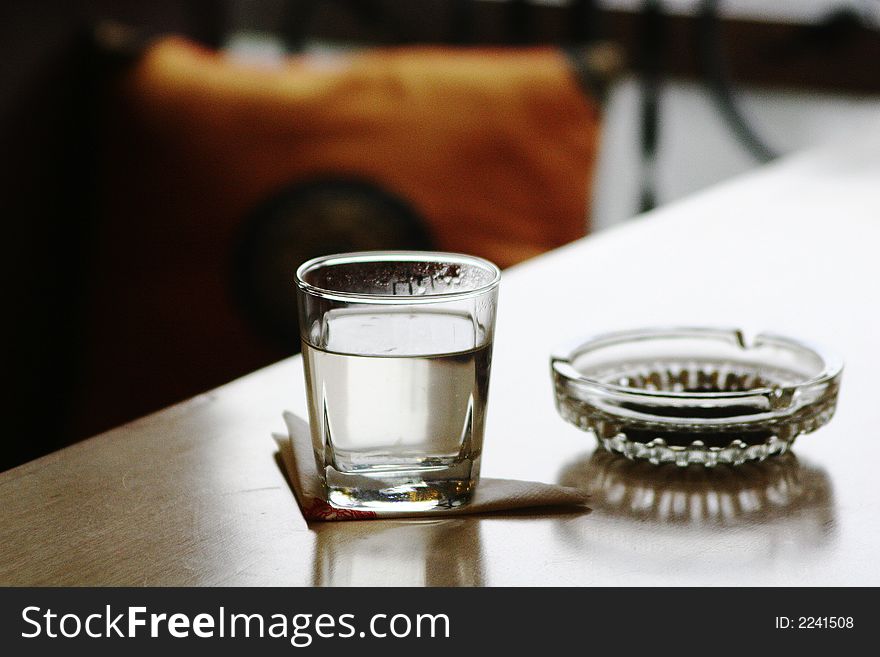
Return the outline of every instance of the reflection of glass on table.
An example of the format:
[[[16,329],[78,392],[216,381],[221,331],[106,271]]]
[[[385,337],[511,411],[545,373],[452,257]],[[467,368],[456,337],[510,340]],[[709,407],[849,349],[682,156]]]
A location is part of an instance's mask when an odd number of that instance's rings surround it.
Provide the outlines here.
[[[346,522],[326,522],[313,525],[317,538],[313,576],[313,586],[480,586],[484,584],[479,524],[479,519],[464,519]]]

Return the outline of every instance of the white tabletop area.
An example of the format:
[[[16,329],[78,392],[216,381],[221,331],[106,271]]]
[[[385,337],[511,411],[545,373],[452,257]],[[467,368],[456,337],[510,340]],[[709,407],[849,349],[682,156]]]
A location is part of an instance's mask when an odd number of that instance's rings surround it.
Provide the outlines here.
[[[590,512],[522,513],[452,519],[305,523],[275,459],[274,433],[283,432],[282,410],[306,413],[300,357],[292,358],[185,402],[0,475],[0,584],[249,585],[880,585],[880,450],[877,390],[880,380],[880,133],[874,138],[795,156],[503,272],[482,475],[563,483],[591,491]],[[793,459],[770,459],[763,464],[706,471],[636,463],[597,450],[594,438],[563,422],[555,412],[547,356],[556,345],[608,330],[665,325],[715,325],[788,334],[838,350],[846,362],[837,414],[829,425],[796,441]]]

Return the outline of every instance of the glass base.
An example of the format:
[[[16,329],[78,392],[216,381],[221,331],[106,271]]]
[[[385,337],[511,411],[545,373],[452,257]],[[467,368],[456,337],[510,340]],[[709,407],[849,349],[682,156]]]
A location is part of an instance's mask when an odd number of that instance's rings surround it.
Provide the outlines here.
[[[469,502],[476,483],[476,477],[460,478],[460,468],[439,468],[426,471],[421,469],[392,471],[344,473],[327,466],[325,485],[326,498],[332,506],[342,509],[387,512],[420,512],[458,507]]]

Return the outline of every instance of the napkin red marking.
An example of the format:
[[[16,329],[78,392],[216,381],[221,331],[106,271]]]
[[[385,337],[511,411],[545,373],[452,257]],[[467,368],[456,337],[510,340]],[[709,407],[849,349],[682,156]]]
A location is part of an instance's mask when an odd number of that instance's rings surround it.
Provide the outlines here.
[[[319,499],[313,501],[310,506],[304,510],[304,514],[307,520],[351,520],[370,519],[377,518],[378,514],[373,511],[342,509],[334,507],[325,501]]]

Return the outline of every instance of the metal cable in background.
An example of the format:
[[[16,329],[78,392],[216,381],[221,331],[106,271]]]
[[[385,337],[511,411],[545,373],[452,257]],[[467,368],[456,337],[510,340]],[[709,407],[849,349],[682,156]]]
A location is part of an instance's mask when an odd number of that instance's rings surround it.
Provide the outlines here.
[[[639,34],[639,47],[636,64],[639,71],[641,116],[640,125],[640,142],[643,172],[639,203],[639,213],[648,211],[656,207],[656,162],[659,134],[661,89],[663,68],[662,56],[665,45],[664,19],[660,0],[644,0]]]
[[[706,82],[722,117],[747,150],[760,162],[767,162],[775,159],[778,155],[751,126],[738,106],[724,56],[720,21],[718,17],[718,0],[701,0],[698,22],[698,51]]]
[[[645,212],[656,207],[656,164],[659,139],[663,74],[663,56],[666,45],[664,15],[661,0],[645,0],[642,6],[641,28],[639,35],[638,68],[641,96],[640,141],[643,175],[638,211]],[[745,148],[760,162],[767,162],[777,157],[776,152],[757,134],[738,107],[724,56],[720,21],[718,15],[718,0],[701,0],[698,19],[698,53],[704,78],[722,118]]]

